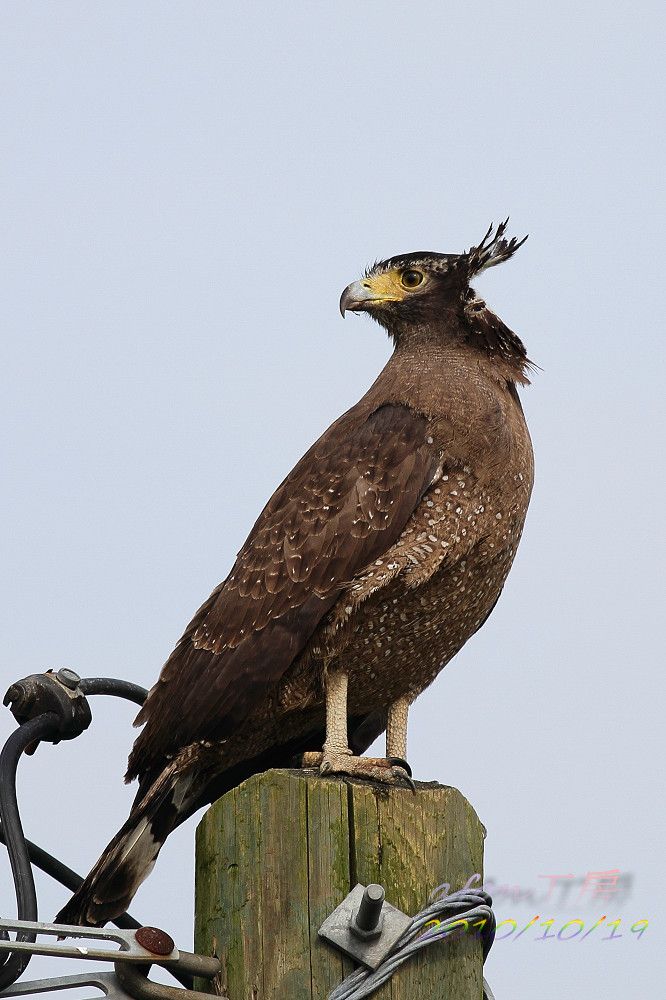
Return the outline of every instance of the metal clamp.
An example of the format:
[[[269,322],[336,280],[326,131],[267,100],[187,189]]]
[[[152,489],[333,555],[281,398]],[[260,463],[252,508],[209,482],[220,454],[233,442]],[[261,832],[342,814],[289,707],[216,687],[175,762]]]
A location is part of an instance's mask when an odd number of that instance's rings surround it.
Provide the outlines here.
[[[64,668],[57,672],[49,671],[45,673],[30,675],[12,684],[4,696],[3,704],[9,707],[17,722],[21,725],[46,713],[55,713],[59,722],[52,735],[41,737],[55,743],[76,738],[91,725],[92,717],[91,710],[85,697],[79,686],[80,678],[74,671]],[[34,753],[37,743],[23,751],[29,754]]]

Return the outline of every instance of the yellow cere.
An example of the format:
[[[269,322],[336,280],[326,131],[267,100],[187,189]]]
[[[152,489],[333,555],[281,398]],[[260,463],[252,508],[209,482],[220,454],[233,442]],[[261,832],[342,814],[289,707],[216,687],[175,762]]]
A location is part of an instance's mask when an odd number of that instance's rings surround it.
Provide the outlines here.
[[[402,270],[395,269],[390,271],[364,279],[363,283],[368,285],[372,291],[375,298],[382,301],[401,301],[407,297],[410,293],[403,285],[401,280]]]

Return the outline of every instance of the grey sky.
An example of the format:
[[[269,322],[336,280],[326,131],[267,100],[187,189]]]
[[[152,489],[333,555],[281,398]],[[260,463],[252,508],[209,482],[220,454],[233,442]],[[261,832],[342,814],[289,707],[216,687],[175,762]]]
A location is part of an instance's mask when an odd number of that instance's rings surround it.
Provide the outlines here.
[[[531,236],[514,260],[479,279],[478,290],[523,339],[542,370],[522,395],[536,451],[537,480],[522,546],[500,604],[491,619],[417,703],[411,715],[410,756],[417,777],[454,784],[469,798],[488,829],[485,870],[499,881],[543,891],[543,875],[619,869],[634,876],[630,899],[593,908],[573,901],[547,911],[502,902],[497,918],[525,918],[622,918],[622,940],[497,942],[486,970],[498,998],[604,996],[609,1000],[646,995],[658,981],[664,913],[653,887],[661,871],[663,647],[663,200],[662,5],[654,3],[246,3],[63,3],[5,2],[0,8],[2,403],[2,688],[26,673],[64,664],[84,674],[111,674],[149,685],[193,612],[225,574],[262,504],[312,440],[365,391],[390,353],[384,332],[364,318],[339,319],[337,297],[372,259],[415,249],[462,250],[510,212],[512,232]],[[125,817],[132,793],[120,780],[132,734],[130,705],[95,702],[93,730],[73,744],[43,748],[20,768],[20,796],[27,834],[83,872]],[[192,941],[193,821],[172,836],[133,908],[144,920],[166,926],[185,948]],[[51,918],[66,894],[47,880],[39,881],[43,919]],[[4,862],[0,874],[4,913],[13,906]],[[639,941],[627,929],[642,917],[651,923]]]

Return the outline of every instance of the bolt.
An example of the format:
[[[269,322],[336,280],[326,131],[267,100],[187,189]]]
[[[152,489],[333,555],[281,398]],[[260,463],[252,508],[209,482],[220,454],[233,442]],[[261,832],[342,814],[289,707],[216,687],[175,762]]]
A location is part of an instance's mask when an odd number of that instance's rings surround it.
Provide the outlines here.
[[[170,954],[175,948],[175,944],[172,938],[164,931],[158,928],[149,926],[145,926],[136,930],[135,937],[137,943],[155,955],[166,956]]]
[[[385,892],[383,886],[376,884],[370,884],[365,888],[359,908],[351,922],[351,930],[358,936],[367,939],[381,935],[383,921],[382,916],[382,909],[385,898]]]
[[[81,678],[76,672],[68,668],[62,668],[56,672],[56,678],[66,687],[72,690],[76,688],[80,682]]]

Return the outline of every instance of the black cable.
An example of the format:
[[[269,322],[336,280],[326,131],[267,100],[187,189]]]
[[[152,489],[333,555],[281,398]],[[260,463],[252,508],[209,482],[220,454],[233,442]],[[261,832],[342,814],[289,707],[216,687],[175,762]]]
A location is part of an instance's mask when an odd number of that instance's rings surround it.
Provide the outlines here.
[[[21,755],[31,745],[42,739],[48,740],[59,732],[61,719],[52,711],[23,723],[8,739],[0,757],[0,842],[6,845],[14,878],[17,902],[17,919],[35,921],[39,918],[31,863],[73,892],[77,890],[84,880],[79,874],[38,846],[25,838],[20,818],[16,792],[16,773]],[[112,695],[142,705],[148,693],[146,689],[130,682],[111,678],[89,678],[81,680],[78,685],[83,695]],[[0,958],[0,992],[16,981],[26,968],[31,958],[30,953],[18,952]],[[125,912],[112,922],[121,929],[138,929],[144,925]],[[184,971],[168,969],[172,976],[188,989],[193,989],[193,977]],[[35,934],[28,932],[18,932],[17,940],[35,942]],[[7,933],[2,931],[2,938],[8,939]]]
[[[45,873],[74,893],[84,881],[83,877],[33,842],[26,839],[25,842],[31,863]],[[138,929],[144,925],[128,913],[124,913],[111,921],[119,929]],[[174,968],[166,968],[168,972],[187,989],[192,989],[194,980],[192,976],[182,970]],[[7,844],[4,831],[0,822],[0,843]],[[3,932],[5,939],[9,936]]]
[[[83,882],[83,877],[30,840],[24,839],[27,848],[30,861],[33,865],[74,893]],[[122,914],[113,923],[118,927],[124,929],[137,929],[143,925],[128,914]],[[1,822],[0,825],[0,843],[7,845],[7,841]]]
[[[37,903],[34,879],[19,813],[16,792],[16,772],[21,755],[33,742],[55,736],[59,730],[60,720],[54,712],[48,712],[24,723],[10,735],[0,755],[0,810],[4,823],[4,838],[8,848],[16,894],[18,920],[37,921]],[[9,955],[0,968],[0,992],[16,981],[28,965],[31,957],[28,953],[14,953]],[[37,936],[31,932],[18,932],[16,940],[34,942]]]
[[[78,686],[84,695],[109,695],[119,697],[133,702],[139,705],[143,705],[148,693],[147,689],[127,681],[110,678],[88,678],[80,680]]]

